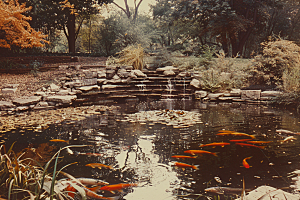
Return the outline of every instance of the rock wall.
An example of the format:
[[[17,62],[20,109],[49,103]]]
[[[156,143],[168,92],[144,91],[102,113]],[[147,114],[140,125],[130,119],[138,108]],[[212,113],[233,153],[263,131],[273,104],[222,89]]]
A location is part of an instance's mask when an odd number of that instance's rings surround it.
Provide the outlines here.
[[[198,79],[192,74],[188,72],[184,72],[172,66],[168,66],[152,70],[136,70],[131,66],[102,66],[62,65],[57,69],[64,71],[68,69],[69,71],[65,73],[65,76],[60,78],[57,84],[51,84],[47,87],[35,92],[33,96],[25,96],[17,98],[12,101],[0,101],[0,111],[2,115],[7,114],[13,114],[17,112],[32,110],[51,109],[58,107],[64,107],[72,105],[85,105],[100,104],[104,102],[111,102],[123,100],[141,100],[149,98],[162,99],[160,98],[180,99],[185,98],[203,101],[234,102],[261,103],[268,103],[281,94],[281,92],[277,91],[246,90],[234,89],[228,92],[220,93],[209,93],[205,90],[201,90]],[[18,88],[18,84],[10,84],[2,86],[1,93],[15,93]]]

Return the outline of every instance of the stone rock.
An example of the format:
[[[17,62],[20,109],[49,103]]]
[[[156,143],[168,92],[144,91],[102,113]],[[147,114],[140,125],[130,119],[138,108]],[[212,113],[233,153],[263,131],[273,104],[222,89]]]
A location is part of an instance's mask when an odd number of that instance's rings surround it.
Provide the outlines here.
[[[95,89],[100,90],[100,86],[96,85],[91,85],[93,86],[83,86],[78,88],[79,90],[83,91],[87,92],[85,91],[90,91]]]
[[[78,70],[76,71],[80,70],[82,67],[82,65],[76,65],[74,66],[75,70]]]
[[[70,92],[73,92],[77,94],[82,94],[82,92],[83,91],[79,90],[72,88],[72,91]]]
[[[103,85],[102,88],[102,90],[108,90],[117,88],[117,86],[115,85]]]
[[[29,107],[27,106],[20,106],[16,108],[17,113],[19,111],[25,111],[29,109]]]
[[[236,97],[240,97],[241,95],[241,90],[239,89],[232,89],[230,92],[230,96]]]
[[[98,71],[97,74],[97,78],[106,78],[106,71],[102,70],[100,71]]]
[[[22,106],[33,104],[35,104],[39,102],[42,98],[41,96],[28,96],[19,98],[13,100],[13,103],[17,105]]]
[[[97,84],[101,85],[102,84],[108,79],[103,78],[105,79],[97,79]]]
[[[114,80],[120,80],[121,78],[116,74],[111,78]]]
[[[188,72],[180,72],[178,75],[178,77],[183,77],[181,78],[185,77],[189,77],[192,75]]]
[[[57,68],[59,68],[59,70],[66,70],[70,67],[67,65],[61,65]]]
[[[76,100],[77,96],[75,95],[53,95],[55,96],[50,96],[46,97],[47,102],[48,101],[61,103],[65,104],[70,103],[72,103],[72,101]]]
[[[8,101],[0,101],[0,110],[6,110],[8,108],[12,108],[16,106],[12,103],[13,102]]]
[[[18,88],[4,88],[1,90],[3,94],[12,94],[16,93],[17,89]]]
[[[146,73],[145,75],[141,70],[132,70],[131,73],[132,74],[138,77],[147,77]]]
[[[110,66],[106,66],[106,70],[111,70],[115,71],[117,68],[117,66],[113,65],[108,65]]]
[[[207,91],[195,91],[195,98],[198,99],[205,98],[207,95],[208,94]]]
[[[265,91],[261,92],[260,96],[261,94],[261,97],[276,97],[282,95],[282,92],[278,91]]]
[[[235,99],[237,97],[233,97],[228,96],[224,97],[219,97],[218,99],[222,101],[227,101]]]
[[[196,88],[200,88],[201,86],[200,81],[194,78],[193,80],[192,78],[192,82],[191,80],[190,85]]]
[[[134,69],[133,66],[126,66],[125,69],[129,71],[133,70]]]
[[[178,71],[179,69],[175,67],[171,66],[164,66],[166,67],[157,68],[156,70],[157,72],[172,71]]]
[[[119,69],[117,73],[119,77],[124,78],[125,78],[129,77],[130,73],[126,71],[128,70],[124,69]]]
[[[47,107],[49,105],[48,102],[41,102],[43,101],[39,102],[36,106],[41,107]]]
[[[41,96],[44,97],[48,95],[44,92],[40,91],[36,92],[33,94],[37,96]]]
[[[241,99],[246,100],[259,100],[260,98],[261,90],[241,90]]]
[[[91,78],[89,79],[83,79],[82,82],[82,86],[96,85],[97,83],[97,78]]]
[[[6,84],[5,83],[4,88],[16,88],[20,85],[18,84]]]
[[[70,90],[61,90],[56,94],[61,95],[68,95],[69,91]]]
[[[72,56],[71,58],[71,62],[79,62],[80,60],[81,59],[77,56]]]
[[[85,78],[89,79],[96,78],[98,77],[98,73],[94,71],[88,70],[83,70],[84,75],[85,73]]]
[[[207,97],[211,100],[218,100],[218,98],[223,96],[225,94],[223,93],[210,93],[210,95],[209,93]]]
[[[268,186],[261,186],[253,190],[246,195],[244,199],[247,200],[280,200],[287,200],[285,199],[292,200],[298,200],[300,199],[300,195],[298,194],[292,194],[284,191],[280,189]],[[241,200],[241,198],[237,199],[240,200]]]
[[[55,84],[51,83],[50,86],[50,90],[53,92],[58,92],[60,90],[60,86],[58,86]]]
[[[173,71],[171,70],[170,70],[165,70],[163,73],[163,75],[168,76],[173,76],[177,74]]]
[[[107,70],[106,73],[106,77],[107,79],[111,79],[116,73],[115,70]]]
[[[70,88],[83,86],[83,82],[82,81],[77,79],[77,80],[71,82],[67,82],[63,85],[66,87],[69,87]]]

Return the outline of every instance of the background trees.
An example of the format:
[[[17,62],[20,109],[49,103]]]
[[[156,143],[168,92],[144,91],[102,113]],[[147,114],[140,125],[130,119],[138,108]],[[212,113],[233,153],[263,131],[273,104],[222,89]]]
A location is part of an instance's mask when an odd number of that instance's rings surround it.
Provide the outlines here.
[[[27,19],[22,22],[25,27],[28,22],[33,29],[26,30],[33,34],[39,30],[48,35],[48,39],[51,43],[45,47],[45,51],[56,51],[65,52],[65,45],[67,44],[69,53],[81,52],[96,53],[107,56],[115,53],[130,44],[139,43],[150,50],[155,45],[173,50],[179,50],[185,53],[198,55],[202,53],[207,46],[211,47],[215,46],[217,50],[222,49],[227,56],[235,56],[250,57],[252,53],[260,51],[259,44],[272,35],[279,35],[283,38],[298,42],[300,25],[299,21],[300,5],[298,1],[290,0],[231,0],[227,1],[219,0],[156,0],[156,4],[151,7],[152,16],[138,15],[138,11],[141,5],[145,4],[143,0],[134,1],[133,8],[129,7],[128,0],[124,0],[125,8],[110,0],[18,0],[33,8],[28,10],[24,5],[22,9],[22,17],[15,17],[15,19]],[[1,37],[2,46],[12,45],[8,30],[2,28]],[[106,3],[111,3],[116,5],[108,15],[100,16],[101,6]],[[1,23],[4,24],[5,12],[1,12]],[[39,41],[44,38],[36,35]],[[9,5],[2,2],[2,5]]]
[[[24,3],[20,5],[17,1],[11,0],[5,2],[0,0],[0,48],[7,48],[11,49],[13,47],[19,47],[23,49],[26,48],[39,47],[43,47],[47,41],[44,39],[47,35],[44,35],[40,32],[35,31],[30,25],[28,21],[30,21],[32,17],[27,17],[23,14],[31,9],[31,7],[26,7]]]

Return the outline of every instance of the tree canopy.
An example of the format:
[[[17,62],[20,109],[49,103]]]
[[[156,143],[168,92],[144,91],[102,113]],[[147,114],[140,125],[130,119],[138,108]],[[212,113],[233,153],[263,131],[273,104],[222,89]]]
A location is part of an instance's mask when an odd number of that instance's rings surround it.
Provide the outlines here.
[[[9,0],[5,2],[0,0],[0,47],[5,48],[10,48],[13,46],[17,46],[22,48],[43,47],[47,41],[45,40],[46,36],[40,32],[35,31],[30,25],[28,21],[30,21],[31,17],[26,16],[23,14],[31,9],[31,7],[26,7],[24,3],[20,5],[17,0]]]

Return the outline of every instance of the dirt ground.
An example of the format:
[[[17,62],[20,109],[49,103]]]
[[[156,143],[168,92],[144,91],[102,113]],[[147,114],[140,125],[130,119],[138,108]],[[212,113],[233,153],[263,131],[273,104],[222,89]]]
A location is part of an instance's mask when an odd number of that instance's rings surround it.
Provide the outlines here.
[[[18,74],[0,73],[0,89],[5,88],[7,84],[19,84],[18,89],[15,94],[4,94],[0,91],[0,101],[7,101],[12,100],[21,96],[31,96],[35,92],[50,84],[50,83],[54,83],[61,77],[65,76],[66,72],[72,71],[72,69],[64,70],[57,70],[57,68],[53,68],[55,69],[44,72],[39,72],[35,75],[32,73],[22,74]],[[46,67],[53,67],[61,65],[105,65],[106,59],[105,57],[80,57],[78,62],[47,64],[43,65]]]

